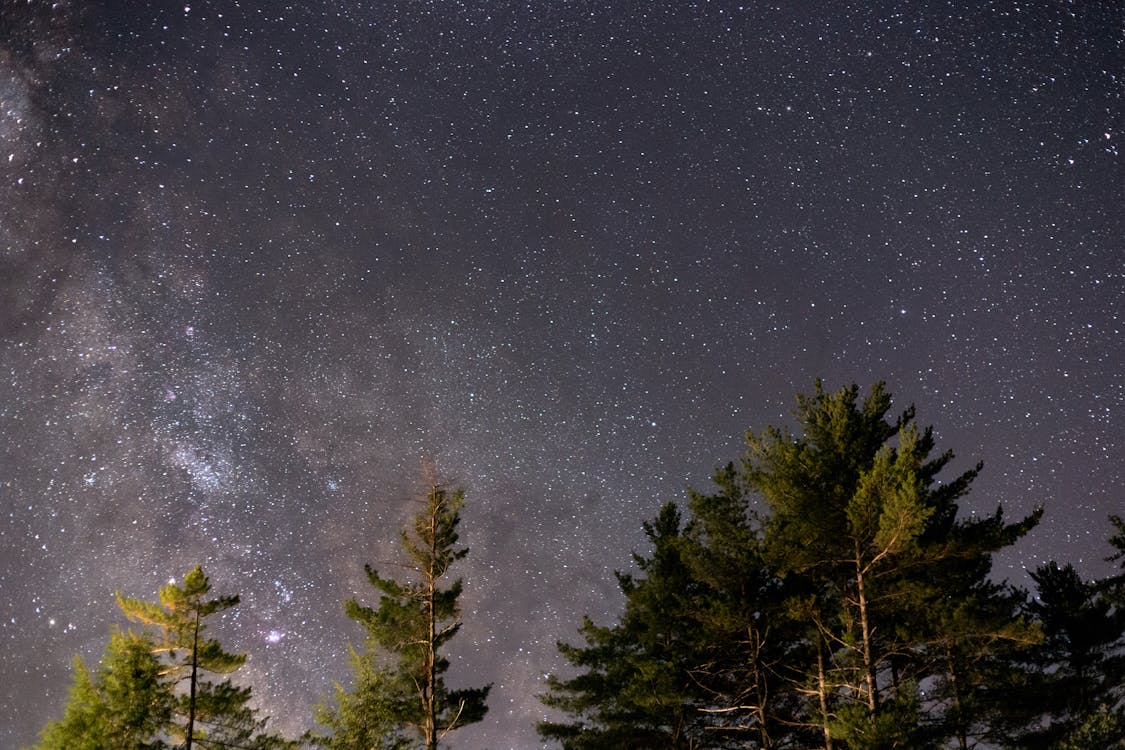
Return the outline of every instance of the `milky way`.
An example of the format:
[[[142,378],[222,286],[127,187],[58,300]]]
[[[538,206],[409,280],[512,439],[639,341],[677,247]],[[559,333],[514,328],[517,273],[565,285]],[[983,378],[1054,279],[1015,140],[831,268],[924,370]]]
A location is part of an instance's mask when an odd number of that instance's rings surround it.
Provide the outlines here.
[[[712,467],[739,458],[744,430],[789,423],[795,392],[881,380],[958,454],[955,470],[986,462],[965,510],[1048,508],[1044,524],[996,564],[996,576],[1025,583],[1024,569],[1054,557],[1104,575],[1108,513],[1125,513],[1121,461],[1125,453],[1125,181],[1118,151],[1125,134],[1125,13],[1119,3],[585,3],[0,2],[0,747],[23,747],[63,706],[73,654],[96,660],[118,615],[113,590],[151,598],[161,583],[202,562],[218,591],[243,597],[218,628],[228,647],[250,652],[247,675],[276,726],[295,733],[309,724],[308,707],[346,675],[346,644],[361,638],[340,602],[368,594],[362,564],[390,560],[426,457],[465,491],[465,627],[453,648],[452,681],[494,681],[487,721],[460,734],[455,747],[534,748],[542,675],[562,667],[553,643],[572,637],[583,612],[608,623],[620,606],[612,575],[642,543],[640,524],[688,486],[706,487]]]

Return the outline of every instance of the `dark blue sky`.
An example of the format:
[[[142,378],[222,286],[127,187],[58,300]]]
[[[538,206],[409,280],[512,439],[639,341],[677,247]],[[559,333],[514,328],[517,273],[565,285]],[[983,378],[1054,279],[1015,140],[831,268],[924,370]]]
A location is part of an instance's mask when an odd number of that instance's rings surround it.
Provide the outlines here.
[[[229,647],[250,652],[249,673],[266,709],[286,730],[304,726],[308,705],[345,674],[345,644],[361,635],[342,615],[343,598],[368,595],[362,564],[390,560],[425,455],[465,491],[465,627],[454,648],[453,679],[494,680],[489,718],[454,741],[457,747],[533,748],[542,675],[560,667],[553,642],[572,637],[583,612],[607,622],[619,605],[613,580],[660,504],[706,484],[712,467],[740,457],[745,430],[788,424],[795,393],[885,379],[901,407],[913,402],[961,470],[986,462],[965,510],[1024,512],[1044,503],[1045,522],[997,564],[996,575],[1024,582],[1023,569],[1054,557],[1103,574],[1109,513],[1124,513],[1125,189],[1119,147],[1125,136],[1125,15],[1119,3],[436,3],[0,2],[0,681],[0,747],[22,747],[62,707],[73,654],[97,658],[117,615],[113,589],[145,597],[198,562],[243,603],[220,627]]]

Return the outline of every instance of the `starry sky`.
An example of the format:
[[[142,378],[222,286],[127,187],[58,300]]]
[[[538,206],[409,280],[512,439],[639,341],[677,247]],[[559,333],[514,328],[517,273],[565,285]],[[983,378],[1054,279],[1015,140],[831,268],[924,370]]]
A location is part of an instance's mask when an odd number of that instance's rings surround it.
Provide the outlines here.
[[[275,727],[296,733],[308,725],[308,706],[346,674],[344,645],[362,636],[341,612],[344,598],[369,595],[361,566],[394,562],[396,531],[411,514],[424,458],[467,493],[462,525],[465,627],[452,648],[451,682],[494,682],[488,719],[454,738],[454,747],[532,748],[543,674],[561,668],[554,641],[573,638],[583,612],[609,623],[621,605],[612,576],[644,542],[639,525],[689,486],[706,488],[713,467],[741,457],[745,430],[790,424],[795,393],[886,380],[899,408],[913,402],[961,470],[986,462],[964,510],[1048,511],[1039,529],[996,561],[995,575],[1025,583],[1024,569],[1054,557],[1104,575],[1108,513],[1124,513],[1125,181],[1119,150],[1125,137],[1125,11],[1119,2],[745,2],[317,2],[0,0],[0,748],[21,748],[63,706],[73,654],[96,660],[118,615],[113,590],[154,599],[158,585],[202,562],[218,593],[240,593],[243,603],[214,627],[228,647],[251,653],[246,671]]]

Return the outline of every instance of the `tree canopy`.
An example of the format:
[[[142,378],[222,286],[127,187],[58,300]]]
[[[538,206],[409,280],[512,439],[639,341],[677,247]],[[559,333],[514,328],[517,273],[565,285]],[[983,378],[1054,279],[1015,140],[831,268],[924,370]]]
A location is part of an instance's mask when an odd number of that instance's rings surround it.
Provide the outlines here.
[[[878,383],[862,399],[857,385],[828,393],[818,381],[812,394],[797,397],[796,433],[775,427],[747,435],[747,452],[740,465],[728,465],[715,473],[716,492],[690,494],[686,524],[675,504],[665,505],[647,530],[653,557],[635,556],[638,576],[618,574],[626,609],[615,626],[597,626],[587,618],[579,632],[585,643],[558,645],[575,674],[549,677],[543,702],[564,717],[540,724],[540,735],[567,748],[619,747],[632,728],[635,747],[687,748],[724,747],[775,748],[820,746],[833,750],[967,746],[991,734],[994,704],[982,696],[989,667],[1042,640],[1033,617],[1022,617],[1019,592],[989,579],[992,555],[1015,542],[1036,525],[1041,511],[1009,524],[1001,511],[981,517],[960,515],[958,502],[968,491],[981,465],[946,478],[954,453],[936,451],[933,429],[918,427],[913,407],[891,416],[891,395]]]

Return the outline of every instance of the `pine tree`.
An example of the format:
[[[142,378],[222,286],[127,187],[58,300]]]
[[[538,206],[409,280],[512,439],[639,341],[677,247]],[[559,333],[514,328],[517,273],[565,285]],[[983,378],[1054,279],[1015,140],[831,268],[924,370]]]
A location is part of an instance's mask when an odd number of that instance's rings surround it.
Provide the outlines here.
[[[1019,747],[1049,747],[1077,733],[1098,714],[1118,705],[1125,687],[1125,610],[1116,607],[1100,583],[1084,580],[1072,566],[1051,562],[1030,573],[1037,587],[1036,597],[1027,603],[1028,614],[1043,627],[1043,643],[1030,654],[1032,678],[1018,703],[1031,709],[1030,716],[1022,717],[1028,730],[1020,737]],[[1109,712],[1102,723],[1102,733],[1112,728],[1115,713]],[[1125,740],[1125,734],[1118,734],[1113,740]]]
[[[361,747],[395,748],[404,746],[408,738],[417,738],[427,750],[436,750],[441,739],[453,730],[481,720],[487,711],[486,699],[490,688],[447,689],[444,676],[450,664],[442,652],[461,627],[459,601],[463,586],[460,579],[449,581],[452,566],[467,555],[468,549],[458,547],[458,531],[463,495],[432,482],[422,511],[415,516],[410,528],[401,533],[401,545],[413,575],[406,583],[383,577],[370,565],[364,566],[370,583],[381,595],[376,608],[362,605],[354,598],[345,603],[346,614],[365,628],[365,652],[352,654],[353,685],[350,691],[338,687],[333,705],[320,708],[320,721],[335,731],[326,745],[334,750]]]
[[[186,684],[186,691],[177,690],[173,711],[181,720],[170,725],[169,734],[187,750],[197,745],[208,750],[229,747],[249,748],[283,746],[283,741],[264,732],[265,721],[258,719],[250,704],[251,688],[234,686],[228,679],[213,682],[208,676],[227,676],[245,664],[246,655],[226,652],[219,642],[206,636],[206,618],[239,604],[239,596],[222,596],[209,599],[210,581],[198,565],[185,575],[182,586],[171,582],[159,590],[159,604],[117,594],[118,605],[129,620],[158,628],[161,635],[154,649],[161,656],[167,678],[172,686]]]
[[[770,750],[813,742],[801,719],[802,695],[780,677],[787,661],[808,657],[777,611],[785,604],[781,583],[763,557],[760,520],[750,509],[741,479],[732,464],[715,472],[715,493],[689,492],[689,519],[685,525],[676,503],[665,503],[655,519],[642,525],[653,550],[648,556],[633,554],[637,574],[616,574],[625,597],[624,612],[614,626],[598,626],[587,617],[579,630],[583,645],[559,643],[559,651],[578,672],[572,677],[549,676],[542,703],[565,714],[565,720],[543,721],[538,728],[541,737],[570,750],[605,748],[748,748]]]
[[[768,750],[796,743],[812,744],[815,740],[801,725],[802,694],[781,676],[788,665],[808,661],[810,654],[797,633],[786,629],[787,622],[783,614],[785,587],[765,559],[760,517],[753,511],[743,481],[732,463],[714,472],[715,493],[689,492],[690,519],[685,530],[684,558],[691,572],[697,594],[691,604],[690,617],[696,623],[700,645],[691,677],[707,693],[710,706],[699,709],[710,715],[709,740],[723,736],[739,746]]]
[[[74,676],[62,718],[48,723],[40,733],[40,741],[32,750],[105,750],[109,747],[104,739],[106,732],[104,723],[105,713],[104,700],[95,687],[93,677],[81,658],[76,656],[73,663]]]
[[[1021,665],[1030,676],[1021,702],[1030,709],[1017,717],[1033,729],[1022,734],[1020,747],[1033,747],[1056,741],[1059,750],[1076,750],[1080,748],[1125,748],[1125,571],[1100,581],[1085,581],[1072,566],[1050,562],[1031,574],[1037,585],[1037,598],[1026,602],[1026,610],[1041,624],[1045,637],[1042,646],[1034,651],[1029,663]],[[1114,552],[1105,559],[1125,568],[1125,520],[1116,515],[1108,517],[1114,530],[1108,541]]]
[[[1026,716],[1012,712],[1013,697],[1022,693],[1029,678],[1028,672],[1020,667],[1025,655],[1042,640],[1041,628],[1021,613],[1027,592],[985,580],[951,606],[936,606],[932,608],[930,628],[916,626],[916,632],[930,632],[930,644],[923,650],[931,660],[932,673],[923,707],[926,713],[927,735],[938,740],[951,739],[959,750],[983,745],[1000,747],[1025,727]]]
[[[759,492],[770,511],[765,528],[767,554],[792,592],[790,616],[809,625],[809,638],[817,658],[804,683],[815,688],[826,748],[842,738],[850,750],[902,746],[921,747],[934,740],[923,729],[919,684],[942,676],[945,667],[931,650],[946,614],[982,592],[993,552],[1015,541],[1038,522],[1039,511],[1016,523],[1004,524],[1001,512],[981,520],[958,518],[958,499],[967,493],[980,465],[944,483],[937,478],[954,457],[951,452],[934,455],[933,430],[917,428],[913,406],[889,420],[891,397],[878,383],[861,402],[857,385],[827,394],[819,381],[812,396],[799,396],[796,415],[801,432],[797,437],[772,427],[760,435],[748,434],[749,452],[744,464],[746,485]]]
[[[699,709],[710,705],[704,692],[691,672],[707,660],[700,652],[698,621],[692,616],[697,586],[683,557],[684,541],[680,512],[673,502],[665,504],[653,522],[644,524],[644,532],[654,548],[649,558],[634,553],[634,561],[641,575],[616,574],[627,603],[617,626],[596,626],[587,616],[580,629],[585,645],[557,644],[562,655],[581,672],[570,680],[551,675],[541,702],[572,717],[568,722],[545,721],[537,729],[544,740],[560,742],[566,750],[591,750],[595,748],[667,748],[674,750],[701,747],[710,717]]]
[[[317,738],[319,746],[328,750],[405,750],[412,747],[413,739],[406,729],[413,716],[413,706],[406,697],[412,694],[414,687],[405,674],[388,669],[381,669],[378,664],[378,644],[369,641],[369,648],[362,653],[349,646],[349,660],[352,686],[350,691],[339,683],[335,684],[332,700],[314,707],[314,717],[318,723],[330,730],[330,736]]]
[[[747,481],[762,494],[772,513],[766,531],[771,558],[783,574],[807,581],[807,588],[815,592],[808,608],[830,614],[818,618],[823,648],[830,660],[831,681],[843,686],[843,701],[833,712],[835,719],[824,727],[826,745],[841,735],[849,739],[849,747],[904,742],[914,721],[890,726],[880,718],[888,698],[885,683],[890,664],[875,624],[882,579],[893,567],[914,554],[932,508],[924,506],[921,483],[922,443],[908,412],[893,423],[886,420],[891,398],[877,385],[862,405],[857,404],[858,387],[828,395],[818,383],[813,397],[799,396],[797,417],[804,433],[795,439],[772,428],[759,437],[749,434],[750,453],[746,463]],[[887,442],[898,434],[897,449]],[[895,738],[884,736],[887,731],[899,735]]]
[[[1094,713],[1088,716],[1058,744],[1057,750],[1090,750],[1094,748],[1101,750],[1125,750],[1125,710],[1120,707],[1112,708],[1102,703]]]
[[[171,714],[171,696],[162,679],[162,664],[153,656],[154,644],[147,636],[114,631],[99,667],[93,675],[80,659],[75,659],[75,675],[62,720],[48,723],[35,750],[152,750],[167,747],[159,738]]]

